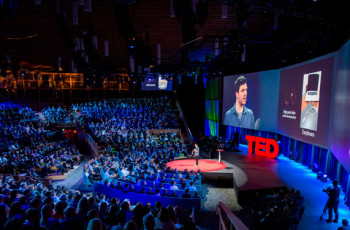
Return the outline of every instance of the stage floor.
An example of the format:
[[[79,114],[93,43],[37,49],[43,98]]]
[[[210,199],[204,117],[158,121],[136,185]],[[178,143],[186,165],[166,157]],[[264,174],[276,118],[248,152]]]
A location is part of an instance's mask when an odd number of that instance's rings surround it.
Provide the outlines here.
[[[190,171],[193,170],[197,172],[199,168],[203,172],[209,172],[213,176],[216,174],[228,174],[232,173],[235,181],[236,186],[239,191],[263,189],[286,186],[285,184],[280,178],[277,171],[278,159],[272,159],[255,155],[249,155],[248,152],[247,146],[243,145],[240,145],[240,152],[224,151],[221,154],[223,162],[222,164],[218,163],[218,154],[215,152],[213,159],[199,159],[199,166],[195,166],[195,159],[183,159],[177,160],[167,163],[167,166],[173,169],[177,168],[180,172],[186,169]],[[206,154],[202,154],[201,157],[205,158]]]
[[[187,169],[188,171],[192,171],[196,172],[199,170],[202,172],[218,171],[226,168],[226,164],[224,163],[219,163],[219,162],[215,160],[205,159],[199,159],[198,161],[198,165],[196,165],[196,160],[194,159],[181,159],[179,160],[175,160],[167,163],[166,165],[172,169],[176,169],[181,172]]]
[[[255,155],[248,154],[248,148],[244,145],[240,145],[240,152],[226,151],[222,152],[221,154],[223,161],[227,166],[226,169],[221,170],[216,172],[233,173],[235,181],[238,191],[251,190],[263,189],[286,186],[285,184],[281,179],[278,174],[277,169],[278,163],[278,159],[272,159]],[[214,154],[214,159],[218,159],[217,158],[218,153]]]
[[[322,190],[332,186],[331,181],[325,183],[316,179],[317,174],[311,171],[308,167],[289,159],[283,155],[279,155],[276,159],[272,159],[261,157],[254,155],[248,155],[247,146],[240,145],[240,152],[223,151],[222,158],[228,167],[220,172],[228,170],[234,165],[234,175],[237,182],[237,187],[240,192],[248,190],[254,190],[285,186],[299,190],[304,198],[305,211],[297,229],[308,229],[329,230],[338,229],[341,225],[341,220],[345,218],[349,219],[350,213],[350,208],[344,202],[345,195],[342,191],[340,195],[339,214],[339,223],[335,223],[327,224],[324,220],[328,217],[328,213],[322,221],[318,221],[328,197]],[[241,178],[245,176],[245,180]]]

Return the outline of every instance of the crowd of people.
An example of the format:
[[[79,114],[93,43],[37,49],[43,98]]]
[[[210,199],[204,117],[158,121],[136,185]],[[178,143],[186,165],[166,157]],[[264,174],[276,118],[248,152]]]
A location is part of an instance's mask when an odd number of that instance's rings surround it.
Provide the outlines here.
[[[47,122],[51,124],[64,123],[70,123],[74,122],[74,116],[72,115],[70,110],[60,106],[56,107],[52,106],[48,106],[44,108],[41,111]]]
[[[111,101],[104,101],[75,104],[72,105],[72,110],[82,124],[88,124],[95,134],[110,135],[114,135],[123,130],[138,130],[143,129],[147,130],[152,129],[171,129],[178,128],[178,123],[176,119],[174,119],[173,107],[170,99],[166,97],[162,97],[160,98],[122,99]]]
[[[188,151],[182,144],[180,136],[172,130],[179,127],[174,115],[172,105],[170,100],[166,98],[158,98],[156,99],[143,99],[123,100],[107,102],[95,102],[76,105],[71,106],[81,124],[87,126],[90,132],[98,141],[100,146],[105,146],[104,154],[88,162],[84,168],[84,175],[89,184],[98,181],[103,183],[109,178],[114,178],[115,182],[108,183],[109,186],[116,187],[118,182],[123,184],[125,192],[133,191],[140,193],[161,193],[166,196],[176,194],[168,194],[165,190],[171,187],[171,183],[179,183],[184,193],[192,181],[187,178],[169,178],[169,181],[161,180],[167,170],[166,163],[180,156],[187,155]],[[149,131],[153,129],[163,130],[158,135]],[[153,182],[155,186],[147,186],[147,181]],[[188,183],[184,183],[186,179]]]
[[[217,149],[224,149],[224,143],[221,137],[214,136],[210,136],[204,135],[201,133],[199,133],[199,134],[196,141],[197,142],[200,149],[208,154],[211,159],[214,158],[215,155],[217,151]]]
[[[304,210],[304,199],[299,190],[295,190],[294,188],[280,188],[278,189],[274,189],[266,193],[257,192],[253,198],[249,197],[249,202],[244,203],[240,215],[245,223],[252,229],[291,229],[293,225],[297,225],[298,221],[299,221]]]
[[[63,173],[80,163],[80,155],[79,151],[74,144],[70,143],[63,132],[54,129],[47,122],[40,119],[37,113],[28,107],[10,102],[0,103],[0,146],[1,150],[0,157],[0,173],[5,174],[19,175],[23,174],[31,176],[46,176],[50,173],[59,172]]]
[[[157,202],[154,207],[147,203],[136,202],[132,204],[127,200],[122,201],[115,197],[106,197],[105,195],[90,192],[86,193],[77,190],[73,190],[60,186],[48,188],[39,183],[37,184],[26,181],[21,181],[15,180],[11,177],[5,177],[0,184],[0,229],[9,230],[35,230],[39,229],[56,230],[68,230],[72,229],[77,230],[103,230],[110,229],[117,230],[121,229],[128,230],[140,230],[167,229],[171,230],[180,229],[196,229],[193,219],[193,213],[189,210],[185,210],[180,206],[173,206],[163,207],[161,202]]]
[[[102,163],[103,168],[107,164],[113,165],[112,169],[116,171],[122,171],[127,169],[128,171],[137,170],[145,170],[153,168],[155,172],[159,169],[163,169],[166,163],[181,155],[187,154],[187,150],[183,147],[180,136],[174,130],[179,128],[178,122],[175,118],[171,101],[165,97],[152,99],[137,99],[105,101],[77,104],[72,104],[72,109],[77,121],[83,126],[85,126],[92,136],[97,139],[100,147],[105,149],[105,155],[94,161],[94,165],[98,165]],[[85,169],[85,173],[96,177],[101,174],[100,170],[88,163]],[[154,130],[161,130],[159,134],[155,134],[149,131]]]
[[[190,173],[186,170],[182,173],[180,173],[176,170],[172,170],[164,165],[164,167],[158,167],[163,164],[161,158],[157,159],[153,157],[148,161],[146,158],[143,162],[141,158],[133,159],[126,156],[125,158],[121,160],[116,157],[108,156],[106,157],[102,156],[91,160],[84,166],[85,176],[91,183],[98,181],[109,187],[119,189],[126,193],[132,192],[160,196],[167,196],[189,198],[200,198],[201,190],[201,176],[200,171],[196,173],[192,171]]]
[[[199,198],[198,191],[201,185],[201,173],[189,172],[180,173],[166,168],[166,163],[187,152],[181,143],[179,135],[173,131],[166,130],[179,128],[177,121],[174,117],[170,100],[165,97],[155,99],[141,99],[123,100],[108,102],[96,102],[72,105],[71,110],[60,107],[47,107],[41,111],[45,119],[40,119],[39,115],[27,107],[11,103],[0,104],[1,129],[0,134],[2,151],[0,159],[1,163],[0,172],[15,175],[38,176],[45,176],[54,168],[62,172],[76,164],[80,163],[79,158],[79,150],[65,137],[63,133],[52,128],[53,124],[79,121],[98,140],[100,145],[105,147],[102,155],[87,162],[84,167],[84,175],[92,182],[97,180],[112,188],[122,187],[124,193],[132,192],[143,193],[151,195],[175,195],[166,191],[182,191],[183,198],[191,198],[190,191],[194,193],[194,198]],[[0,229],[145,229],[197,229],[191,217],[192,212],[185,210],[180,206],[174,206],[162,207],[162,203],[158,202],[153,207],[148,203],[137,202],[132,205],[128,200],[120,201],[117,197],[109,198],[102,194],[86,193],[75,191],[62,187],[46,187],[41,183],[25,180],[8,176],[0,185]],[[148,131],[153,129],[164,130],[157,134]]]

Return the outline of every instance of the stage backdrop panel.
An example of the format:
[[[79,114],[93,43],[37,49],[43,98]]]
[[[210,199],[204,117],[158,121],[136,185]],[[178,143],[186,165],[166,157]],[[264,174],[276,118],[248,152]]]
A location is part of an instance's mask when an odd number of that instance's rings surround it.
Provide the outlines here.
[[[329,128],[330,118],[331,100],[332,82],[334,66],[334,56],[320,60],[301,64],[281,70],[280,77],[278,113],[278,131],[281,133],[302,141],[328,148],[329,146]]]
[[[269,131],[276,131],[277,125],[277,113],[279,80],[279,69],[277,70],[265,71],[261,72],[251,73],[224,77],[223,94],[222,117],[222,121],[224,125],[231,125],[233,124],[225,123],[225,118],[227,111],[231,109],[234,105],[236,101],[236,98],[234,90],[234,83],[238,77],[243,76],[247,79],[247,88],[248,86],[247,94],[246,107],[253,111],[254,119],[254,129],[258,130]],[[246,127],[240,126],[244,128],[252,129],[252,127]]]
[[[217,78],[209,81],[205,90],[205,123],[205,134],[208,135],[218,136],[219,134],[220,109],[221,83],[221,78]]]
[[[219,100],[206,100],[205,103],[205,115],[206,119],[217,122],[219,122]]]
[[[210,136],[219,136],[219,122],[212,121],[207,119],[205,119],[205,135]]]
[[[220,89],[220,78],[216,78],[209,81],[208,82],[205,91],[205,99],[208,100],[216,100],[220,99]]]
[[[337,53],[336,57],[335,68],[335,72],[333,90],[333,103],[332,116],[331,139],[331,150],[335,156],[348,172],[350,172],[350,42],[347,42]]]

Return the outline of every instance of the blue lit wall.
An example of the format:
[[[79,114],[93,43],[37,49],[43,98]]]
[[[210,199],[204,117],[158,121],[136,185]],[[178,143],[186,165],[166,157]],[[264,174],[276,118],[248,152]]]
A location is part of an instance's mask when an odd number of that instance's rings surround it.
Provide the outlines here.
[[[205,113],[206,119],[217,122],[219,122],[219,115],[218,117],[219,111],[219,100],[206,100],[205,103]]]
[[[221,79],[217,78],[212,80],[207,83],[207,86],[205,92],[205,135],[219,136],[220,112],[220,101],[221,91],[220,89]]]
[[[333,93],[331,113],[331,117],[330,148],[333,153],[346,169],[350,173],[350,40],[337,52],[335,63],[335,67],[332,92]]]
[[[205,119],[205,135],[210,136],[219,136],[219,122],[212,121],[207,119]]]

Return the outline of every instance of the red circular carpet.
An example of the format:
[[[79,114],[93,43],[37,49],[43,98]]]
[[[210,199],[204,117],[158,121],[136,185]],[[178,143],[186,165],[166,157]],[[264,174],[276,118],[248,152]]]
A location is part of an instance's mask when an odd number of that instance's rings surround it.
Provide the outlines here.
[[[189,171],[194,170],[195,172],[199,170],[200,168],[201,172],[216,171],[221,170],[226,168],[226,164],[222,163],[219,163],[218,161],[202,159],[199,160],[199,164],[198,166],[194,165],[196,164],[196,160],[194,159],[184,159],[182,160],[178,160],[172,161],[167,163],[167,167],[169,167],[172,169],[178,169],[178,171],[183,171],[186,169]]]

